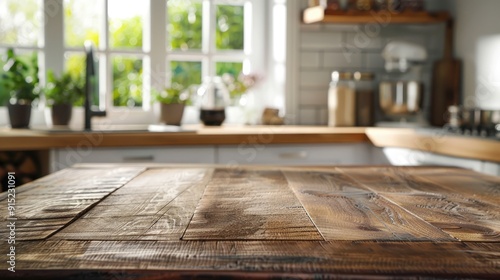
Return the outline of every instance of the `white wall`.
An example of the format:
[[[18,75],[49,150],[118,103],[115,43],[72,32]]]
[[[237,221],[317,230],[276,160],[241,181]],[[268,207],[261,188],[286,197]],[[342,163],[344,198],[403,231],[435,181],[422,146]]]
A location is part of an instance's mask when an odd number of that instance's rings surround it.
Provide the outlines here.
[[[464,104],[468,106],[477,106],[481,108],[500,109],[500,22],[499,18],[500,6],[500,1],[496,0],[478,0],[474,1],[466,0],[456,0],[450,2],[456,19],[455,44],[455,50],[456,56],[463,60],[463,82]]]

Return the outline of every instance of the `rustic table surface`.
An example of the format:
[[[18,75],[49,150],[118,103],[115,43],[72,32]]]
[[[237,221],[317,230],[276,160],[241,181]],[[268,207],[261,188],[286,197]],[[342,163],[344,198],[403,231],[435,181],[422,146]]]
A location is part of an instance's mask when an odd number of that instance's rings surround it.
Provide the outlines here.
[[[459,277],[500,279],[500,179],[461,169],[438,167],[253,167],[231,168],[216,166],[83,166],[63,170],[16,189],[15,212],[8,212],[8,194],[2,193],[0,212],[5,225],[15,216],[15,274],[7,270],[9,263],[3,262],[0,278],[44,276],[48,279],[66,278],[81,279],[121,279],[136,278],[151,279],[200,277],[257,278],[274,278],[287,277],[306,278],[327,276],[364,278],[383,277]],[[3,260],[8,250],[7,238],[1,238]],[[0,226],[0,236],[5,237],[12,234],[7,226]]]

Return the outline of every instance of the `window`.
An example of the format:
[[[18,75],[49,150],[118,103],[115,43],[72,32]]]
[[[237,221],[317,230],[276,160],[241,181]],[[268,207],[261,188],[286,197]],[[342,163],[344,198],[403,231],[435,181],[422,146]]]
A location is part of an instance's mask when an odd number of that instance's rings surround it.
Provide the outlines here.
[[[0,3],[0,53],[3,58],[8,47],[16,47],[16,54],[19,55],[27,61],[33,52],[38,53],[43,45],[42,34],[42,0],[28,0],[24,1],[10,0],[2,0]],[[10,97],[9,93],[5,90],[2,82],[0,79],[0,106],[4,106]],[[4,59],[0,59],[0,76],[3,71],[3,67],[5,63]]]
[[[111,120],[120,116],[122,122],[151,122],[152,115],[150,93],[152,87],[162,87],[174,82],[187,87],[201,84],[203,77],[229,73],[236,76],[240,73],[254,71],[256,65],[263,69],[262,55],[255,52],[255,43],[264,41],[263,32],[254,32],[257,14],[256,5],[260,0],[157,0],[153,1],[121,0],[62,0],[62,7],[52,7],[58,1],[48,0],[1,0],[0,5],[0,51],[4,54],[7,47],[15,46],[16,52],[40,51],[42,81],[46,70],[50,69],[56,72],[69,71],[73,76],[83,75],[85,62],[83,47],[84,41],[89,40],[95,44],[99,59],[100,103],[105,105]],[[125,110],[130,113],[125,118],[121,112]],[[265,5],[259,2],[257,6],[264,10]]]

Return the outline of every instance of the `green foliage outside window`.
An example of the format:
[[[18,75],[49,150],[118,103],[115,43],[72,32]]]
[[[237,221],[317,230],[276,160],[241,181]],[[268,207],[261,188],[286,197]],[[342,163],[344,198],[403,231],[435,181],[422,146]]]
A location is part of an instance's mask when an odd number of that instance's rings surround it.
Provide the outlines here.
[[[170,48],[174,50],[200,50],[202,46],[202,5],[201,1],[170,0],[167,3],[168,20],[169,22],[167,26],[169,37]]]
[[[100,38],[99,33],[100,16],[95,9],[99,9],[98,0],[88,1],[83,2],[80,0],[64,0],[64,19],[65,41],[65,45],[72,47],[78,47],[82,48],[86,40],[89,40],[93,42],[95,46],[99,46],[99,42]]]
[[[243,67],[243,63],[239,62],[217,62],[216,65],[216,74],[217,76],[221,76],[224,74],[229,74],[236,78],[237,77],[239,76],[241,72]]]
[[[216,48],[220,50],[242,50],[244,46],[244,6],[218,5],[216,12]]]
[[[143,70],[143,64],[141,59],[127,58],[126,57],[116,56],[113,60],[113,105],[117,106],[138,107],[142,106],[142,93],[143,81],[142,76]]]
[[[111,19],[110,24],[111,46],[115,48],[141,48],[143,41],[143,28],[142,19],[139,15],[134,17],[125,19]]]
[[[176,83],[180,85],[184,88],[188,88],[193,85],[200,85],[202,81],[202,62],[178,61],[171,61],[170,64],[172,77],[171,78],[171,82],[172,84]]]

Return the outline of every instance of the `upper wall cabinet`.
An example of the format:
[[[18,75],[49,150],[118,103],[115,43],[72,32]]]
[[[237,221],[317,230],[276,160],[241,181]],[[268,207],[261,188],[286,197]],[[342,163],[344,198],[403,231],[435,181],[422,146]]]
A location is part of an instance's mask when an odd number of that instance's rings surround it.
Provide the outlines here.
[[[387,10],[381,11],[339,11],[326,9],[322,6],[316,6],[305,9],[303,13],[303,23],[320,23],[354,24],[373,23],[377,23],[382,25],[393,24],[416,24],[435,23],[446,22],[451,19],[449,13],[445,11],[441,12],[429,12],[425,11],[417,12],[392,12]]]

